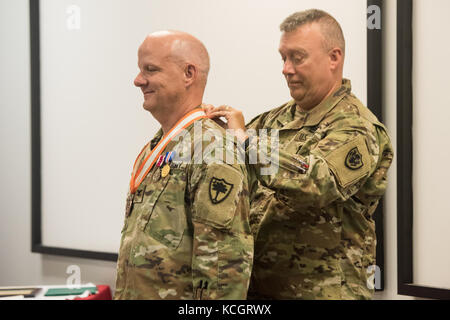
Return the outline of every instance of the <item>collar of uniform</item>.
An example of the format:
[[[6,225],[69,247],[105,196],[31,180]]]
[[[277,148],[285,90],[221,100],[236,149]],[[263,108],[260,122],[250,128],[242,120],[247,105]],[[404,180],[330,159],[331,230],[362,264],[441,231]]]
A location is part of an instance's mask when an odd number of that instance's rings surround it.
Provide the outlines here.
[[[154,136],[150,142],[150,150],[153,150],[159,142],[163,137],[163,131],[161,127]],[[187,127],[184,129],[188,131],[190,132],[193,129],[194,125],[194,123],[192,123]],[[168,146],[166,146],[166,149],[171,146],[171,143],[174,144],[172,143],[174,142],[170,142]],[[197,121],[203,121],[203,119],[201,119]],[[177,143],[178,143],[178,141],[174,141]]]
[[[351,92],[351,81],[347,79],[343,79],[342,86],[338,89],[326,99],[310,111],[300,111],[293,99],[284,107],[284,112],[276,120],[280,130],[299,129],[305,126],[313,126],[317,125],[330,110],[347,94]]]
[[[150,142],[150,150],[151,150],[156,147],[156,146],[161,139],[163,135],[163,132],[161,127],[157,132],[153,138]]]
[[[163,137],[163,133],[162,126],[157,132],[150,142],[150,150],[152,150],[158,143],[162,138]],[[201,105],[200,105],[195,108],[191,110],[191,111],[198,108],[201,108]],[[189,128],[191,126],[190,124]]]
[[[280,114],[276,119],[278,127],[274,129],[279,129],[281,130],[286,129],[300,128],[303,124],[304,120],[297,116],[298,113],[295,101],[291,100],[283,107],[283,111]]]
[[[341,87],[334,92],[327,98],[314,108],[311,111],[307,112],[307,118],[304,124],[306,126],[314,126],[318,124],[330,110],[334,108],[346,95],[351,93],[351,81],[347,79],[343,79]]]

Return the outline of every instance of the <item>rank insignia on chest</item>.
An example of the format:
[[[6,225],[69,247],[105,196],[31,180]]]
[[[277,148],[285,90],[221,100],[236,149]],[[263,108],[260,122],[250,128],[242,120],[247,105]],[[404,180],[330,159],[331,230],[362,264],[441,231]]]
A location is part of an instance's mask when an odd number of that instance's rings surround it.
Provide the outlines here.
[[[210,199],[213,204],[217,204],[225,200],[229,195],[233,187],[233,184],[228,183],[225,179],[218,179],[214,177],[210,180],[209,189],[209,193]]]
[[[141,185],[136,192],[134,196],[133,203],[142,203],[143,201],[145,190],[146,185]]]
[[[352,170],[357,170],[361,168],[364,165],[362,160],[362,156],[357,147],[355,147],[349,151],[346,157],[345,162],[346,167],[347,167]]]

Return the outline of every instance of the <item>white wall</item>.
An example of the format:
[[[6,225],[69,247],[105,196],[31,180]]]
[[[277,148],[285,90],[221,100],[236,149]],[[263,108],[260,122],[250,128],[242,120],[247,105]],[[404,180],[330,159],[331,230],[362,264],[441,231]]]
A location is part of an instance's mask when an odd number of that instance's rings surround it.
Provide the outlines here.
[[[444,182],[443,171],[438,169],[447,165],[438,162],[448,159],[448,148],[438,148],[443,155],[434,152],[426,152],[426,146],[439,145],[439,139],[446,139],[449,135],[441,133],[449,128],[441,123],[449,118],[448,106],[442,105],[448,85],[446,69],[446,64],[436,68],[436,61],[445,61],[449,49],[447,41],[442,42],[442,32],[446,33],[445,27],[446,21],[445,14],[450,8],[450,3],[446,1],[433,2],[433,8],[422,0],[414,0],[414,7],[414,75],[414,109],[413,122],[414,164],[414,222],[414,282],[422,285],[443,287],[448,286],[449,280],[445,266],[450,265],[448,250],[448,230],[449,226],[448,205],[444,200],[448,187]],[[396,67],[397,54],[396,49],[397,31],[396,24],[397,6],[396,1],[384,0],[385,12],[383,24],[384,46],[383,65],[384,79],[384,122],[388,127],[395,151],[397,146],[396,127],[397,116],[396,111],[397,96],[396,85],[397,78]],[[389,184],[385,199],[385,267],[387,272],[384,292],[375,294],[375,299],[417,299],[397,294],[397,198],[396,194],[397,182],[397,156],[389,172]],[[437,159],[433,163],[434,168],[429,167],[430,156]],[[439,58],[432,59],[432,54],[443,55]],[[436,191],[441,192],[441,196],[436,195]],[[437,114],[441,115],[439,119],[435,118]],[[435,180],[429,179],[434,174]],[[442,29],[435,29],[439,25]],[[440,91],[437,86],[441,86]]]
[[[65,284],[68,276],[65,271],[69,265],[78,265],[81,270],[81,279],[83,283],[91,281],[98,284],[107,284],[113,287],[115,276],[115,263],[109,262],[43,255],[31,253],[31,196],[30,109],[30,77],[29,54],[29,15],[28,0],[0,0],[0,145],[1,154],[0,163],[0,286],[18,285]]]
[[[99,261],[35,254],[31,253],[31,217],[30,204],[31,200],[30,169],[30,104],[29,31],[28,0],[0,0],[0,99],[0,148],[1,152],[0,163],[0,215],[0,286],[12,285],[57,284],[64,284],[68,276],[65,272],[68,265],[78,265],[81,269],[82,282],[92,281],[98,284],[107,284],[114,287],[115,263]],[[385,39],[384,67],[385,85],[384,110],[386,124],[389,129],[394,146],[396,145],[396,1],[386,1],[386,14],[383,24]],[[396,158],[389,174],[389,186],[385,201],[385,237],[386,255],[385,259],[387,274],[385,292],[376,295],[376,299],[407,299],[408,297],[396,295],[397,275],[396,236]]]
[[[414,203],[413,248],[414,282],[420,285],[450,288],[450,240],[448,234],[450,226],[450,203],[448,199],[448,187],[442,182],[450,180],[450,171],[446,170],[449,156],[448,139],[450,135],[448,90],[449,86],[448,78],[450,71],[449,65],[445,63],[450,55],[450,44],[444,40],[443,35],[448,33],[448,13],[450,9],[450,0],[433,0],[432,7],[428,2],[421,0],[414,0],[413,22],[413,100],[414,104],[412,130],[414,139],[413,158],[413,185]]]
[[[180,0],[162,1],[134,0],[130,3],[122,0],[40,0],[41,93],[42,223],[42,244],[47,246],[106,252],[117,252],[124,218],[123,209],[132,164],[137,154],[158,129],[159,125],[150,114],[142,109],[142,93],[131,84],[138,71],[136,52],[145,35],[152,31],[172,29],[190,32],[204,42],[210,53],[211,65],[204,101],[215,105],[226,104],[241,108],[248,121],[260,113],[291,99],[281,71],[281,58],[277,51],[280,35],[278,28],[280,21],[293,12],[315,6],[325,9],[337,18],[346,32],[347,59],[344,70],[344,76],[352,79],[352,90],[364,104],[366,100],[367,64],[366,39],[366,3],[360,0],[346,0],[347,9],[334,0],[288,0],[278,2],[271,0],[228,0],[224,1],[196,0]],[[79,15],[79,28],[73,28],[74,12],[67,9],[75,6]]]

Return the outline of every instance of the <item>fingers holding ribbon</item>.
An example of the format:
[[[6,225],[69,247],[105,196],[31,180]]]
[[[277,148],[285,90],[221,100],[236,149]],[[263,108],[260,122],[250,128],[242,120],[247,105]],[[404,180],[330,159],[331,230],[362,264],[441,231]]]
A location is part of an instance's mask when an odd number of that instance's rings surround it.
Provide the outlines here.
[[[245,120],[243,115],[241,111],[231,107],[227,105],[222,105],[213,109],[209,109],[207,115],[210,119],[214,119],[217,123],[217,119],[222,117],[226,119],[226,126],[223,128],[230,129],[241,129],[245,131]]]
[[[216,109],[216,107],[214,105],[208,104],[203,103],[201,106],[204,111],[205,112],[208,117],[210,113]]]

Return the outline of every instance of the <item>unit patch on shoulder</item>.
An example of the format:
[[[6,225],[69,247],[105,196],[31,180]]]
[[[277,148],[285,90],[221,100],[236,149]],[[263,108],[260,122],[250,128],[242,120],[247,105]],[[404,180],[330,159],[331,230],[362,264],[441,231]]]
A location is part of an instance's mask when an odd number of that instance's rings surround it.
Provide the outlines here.
[[[226,164],[211,163],[206,168],[202,168],[201,173],[205,177],[200,182],[195,195],[192,210],[193,214],[192,217],[193,221],[203,223],[216,228],[227,230],[231,228],[236,213],[240,212],[238,208],[239,203],[244,184],[244,176],[238,169]]]
[[[327,155],[325,159],[336,178],[340,186],[345,188],[350,185],[353,184],[364,177],[369,173],[371,166],[371,158],[363,135],[359,135],[358,137],[342,145]]]
[[[358,149],[358,147],[355,147],[349,151],[346,157],[345,162],[346,167],[352,170],[357,170],[361,168],[364,164],[362,160],[362,156]]]
[[[209,193],[210,199],[213,204],[217,204],[225,200],[229,195],[233,187],[233,184],[228,183],[225,179],[220,179],[213,177],[211,178],[209,185]]]

